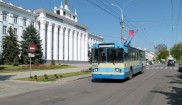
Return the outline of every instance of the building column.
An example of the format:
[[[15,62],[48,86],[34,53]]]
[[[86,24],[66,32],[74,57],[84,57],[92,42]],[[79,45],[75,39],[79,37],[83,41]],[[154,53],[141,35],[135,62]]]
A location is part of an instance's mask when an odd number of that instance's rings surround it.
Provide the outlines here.
[[[84,41],[85,45],[85,52],[84,50],[85,54],[85,58],[84,61],[88,61],[88,49],[89,51],[88,46],[88,33],[85,33]]]
[[[74,36],[73,34],[74,39],[72,40],[74,40],[73,49],[73,55],[74,59],[73,57],[74,61],[77,61],[77,33],[78,32],[74,31]]]
[[[40,38],[42,41],[42,47],[43,51],[42,49],[43,54],[42,59],[46,60],[45,59],[45,53],[46,55],[45,50],[46,52],[45,47],[45,42],[46,44],[45,40],[46,42],[45,37],[45,26],[46,22],[43,20],[41,20],[40,23]]]
[[[23,33],[23,17],[18,17],[18,25],[19,23],[18,32],[18,39],[16,40],[21,41],[22,41],[21,35],[22,37]]]
[[[53,44],[54,48],[54,52],[53,56],[54,60],[58,60],[58,27],[55,23],[54,31],[54,35],[53,38],[54,36]]]
[[[7,31],[11,25],[12,27],[14,23],[14,19],[13,14],[10,13],[6,16],[8,16],[8,20],[7,20],[8,22]]]
[[[82,60],[79,58],[81,58],[80,55],[81,51],[79,50],[81,50],[80,45],[81,47],[81,33],[79,31],[78,36],[78,48],[77,52],[78,56],[77,54],[78,57],[77,60],[80,61]]]
[[[82,32],[81,37],[81,61],[84,61],[84,34]]]
[[[47,33],[48,31],[47,38],[47,60],[52,60],[52,23],[50,23],[49,22],[48,27]]]
[[[39,22],[37,20],[35,23],[35,27],[37,31],[41,30],[39,28]]]
[[[73,55],[73,49],[72,51],[73,47],[72,44],[73,46],[72,42],[73,44],[73,30],[70,30],[69,35],[69,60],[72,61],[73,59],[72,53]]]
[[[63,60],[63,52],[64,54],[63,49],[63,29],[64,29],[61,25],[59,32],[59,60]]]
[[[68,35],[69,29],[67,28],[65,28],[64,39],[64,60],[68,61]]]
[[[3,19],[3,15],[1,15],[0,18],[0,56],[1,58],[2,50],[2,44],[3,42],[2,43],[3,39],[2,41],[3,29],[3,21],[2,23]],[[2,10],[1,12],[0,10],[0,14],[3,14]]]

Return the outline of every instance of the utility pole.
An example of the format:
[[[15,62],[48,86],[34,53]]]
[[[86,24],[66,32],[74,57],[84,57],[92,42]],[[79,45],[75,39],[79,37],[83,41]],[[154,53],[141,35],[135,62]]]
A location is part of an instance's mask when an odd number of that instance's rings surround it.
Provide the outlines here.
[[[132,2],[134,0],[127,0],[129,1],[125,2],[123,6],[122,5],[122,9],[120,6],[113,4],[111,5],[117,7],[119,9],[121,13],[120,19],[121,18],[120,24],[121,28],[121,43],[124,44],[125,42],[124,33],[123,35],[124,31],[124,18],[123,13],[124,9],[128,3]]]

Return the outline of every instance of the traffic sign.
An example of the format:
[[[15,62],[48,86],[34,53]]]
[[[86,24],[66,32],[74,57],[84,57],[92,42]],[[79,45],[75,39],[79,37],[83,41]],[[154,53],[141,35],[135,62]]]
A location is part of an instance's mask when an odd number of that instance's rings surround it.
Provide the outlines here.
[[[29,52],[34,53],[36,50],[36,45],[32,43],[30,45],[29,43],[28,50]]]
[[[35,54],[33,53],[28,53],[28,57],[35,57]]]

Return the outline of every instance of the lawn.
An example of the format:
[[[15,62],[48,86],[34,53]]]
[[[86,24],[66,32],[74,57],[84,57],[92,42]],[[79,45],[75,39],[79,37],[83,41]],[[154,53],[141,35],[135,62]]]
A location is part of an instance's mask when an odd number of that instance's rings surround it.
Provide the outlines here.
[[[0,73],[4,73],[17,72],[26,72],[30,70],[30,66],[28,65],[21,65],[17,66],[9,65],[0,65]],[[59,69],[68,68],[75,68],[75,66],[65,65],[53,65],[47,64],[43,64],[41,65],[32,65],[32,71],[45,70]]]
[[[65,73],[59,74],[49,75],[45,75],[47,74],[39,76],[35,75],[28,78],[21,78],[15,80],[31,81],[43,82],[56,81],[58,79],[67,78],[68,77],[82,75],[86,74],[90,74],[92,72],[86,71],[82,71],[84,72],[77,72]]]

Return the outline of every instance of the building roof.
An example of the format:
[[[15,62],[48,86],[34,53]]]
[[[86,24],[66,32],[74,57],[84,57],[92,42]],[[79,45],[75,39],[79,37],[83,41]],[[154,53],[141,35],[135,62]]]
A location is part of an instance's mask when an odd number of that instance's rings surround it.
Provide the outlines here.
[[[52,16],[57,18],[61,20],[63,20],[63,22],[68,22],[70,24],[74,25],[78,28],[82,30],[87,31],[88,27],[87,27],[76,22],[65,17],[59,15],[55,13],[49,11],[45,9],[37,9],[39,10],[35,10],[36,15],[37,14],[44,13]]]
[[[4,7],[8,8],[19,11],[23,13],[28,14],[34,16],[36,15],[30,10],[27,10],[21,7],[18,7],[12,4],[13,3],[8,3],[1,1],[0,2],[0,6],[4,6]]]

